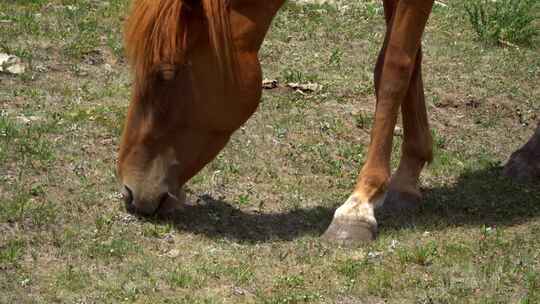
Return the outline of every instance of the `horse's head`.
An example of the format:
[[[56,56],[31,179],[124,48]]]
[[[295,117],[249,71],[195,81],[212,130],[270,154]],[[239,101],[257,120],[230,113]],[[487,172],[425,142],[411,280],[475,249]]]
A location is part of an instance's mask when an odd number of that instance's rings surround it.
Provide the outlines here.
[[[182,0],[168,1],[152,1],[140,0],[135,2],[134,9],[126,27],[126,50],[135,72],[134,90],[125,125],[119,154],[118,169],[128,210],[144,214],[167,212],[182,204],[181,187],[219,153],[228,141],[232,133],[246,121],[256,109],[260,98],[261,73],[257,53],[271,18],[264,22],[262,27],[248,18],[250,9],[241,13],[227,9],[222,0],[204,0],[202,5],[188,7]]]

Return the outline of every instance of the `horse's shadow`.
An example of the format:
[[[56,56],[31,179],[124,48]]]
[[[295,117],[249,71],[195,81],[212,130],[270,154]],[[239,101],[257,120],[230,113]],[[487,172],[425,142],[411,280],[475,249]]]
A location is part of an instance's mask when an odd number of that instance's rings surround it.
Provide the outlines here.
[[[292,210],[281,213],[260,212],[256,210],[244,211],[224,201],[215,199],[207,194],[198,198],[197,204],[189,205],[166,220],[172,222],[177,231],[187,231],[208,236],[212,238],[223,238],[236,240],[242,242],[266,242],[276,240],[292,240],[305,235],[320,235],[329,224],[334,210],[330,208],[318,207]]]
[[[462,174],[457,181],[448,186],[437,187],[425,190],[423,204],[419,212],[412,218],[405,216],[383,216],[379,219],[385,229],[400,229],[404,227],[411,226],[429,231],[443,230],[458,226],[512,226],[523,223],[533,218],[540,216],[540,185],[526,184],[517,184],[502,175],[502,168],[493,166],[479,171],[469,171]]]
[[[441,230],[457,226],[510,226],[522,223],[532,218],[540,216],[540,185],[522,185],[516,184],[501,176],[501,168],[495,167],[484,170],[464,173],[453,185],[424,190],[424,201],[419,211],[412,216],[378,215],[381,234],[391,230],[398,230],[408,226],[430,231]],[[328,207],[302,208],[280,213],[268,213],[253,211],[244,211],[227,202],[215,199],[207,195],[202,195],[196,204],[190,205],[167,220],[179,231],[187,231],[198,234],[203,234],[211,238],[223,238],[243,242],[257,243],[278,240],[292,240],[306,235],[315,236],[322,234],[331,221],[334,209]]]

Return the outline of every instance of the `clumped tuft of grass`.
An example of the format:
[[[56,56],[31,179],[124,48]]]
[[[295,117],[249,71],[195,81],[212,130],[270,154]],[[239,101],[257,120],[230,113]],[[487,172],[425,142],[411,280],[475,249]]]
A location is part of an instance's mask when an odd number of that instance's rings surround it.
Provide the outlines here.
[[[429,242],[428,244],[422,245],[417,245],[411,250],[402,249],[398,250],[397,255],[398,253],[398,258],[402,265],[405,265],[409,263],[413,263],[422,266],[428,266],[432,264],[434,258],[436,258],[438,253],[437,252],[438,250],[436,244],[433,242]]]
[[[0,269],[5,269],[9,266],[14,267],[18,267],[20,260],[24,254],[25,248],[25,243],[21,240],[10,240],[4,245],[0,245]]]
[[[168,274],[167,280],[171,287],[176,288],[176,287],[181,288],[186,288],[191,287],[194,283],[194,279],[192,275],[185,270],[180,268],[179,268]]]
[[[534,39],[539,33],[539,29],[534,22],[539,18],[535,14],[535,8],[538,4],[537,0],[471,0],[464,5],[470,22],[479,39],[490,44],[515,44],[530,45]]]

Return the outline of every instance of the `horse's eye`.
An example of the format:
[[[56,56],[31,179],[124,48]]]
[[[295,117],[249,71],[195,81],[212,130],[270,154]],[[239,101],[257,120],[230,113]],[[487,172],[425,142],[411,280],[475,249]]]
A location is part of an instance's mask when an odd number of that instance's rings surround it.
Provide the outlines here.
[[[170,81],[175,79],[177,74],[177,69],[175,65],[169,64],[161,64],[158,68],[157,72],[160,79],[164,81]]]

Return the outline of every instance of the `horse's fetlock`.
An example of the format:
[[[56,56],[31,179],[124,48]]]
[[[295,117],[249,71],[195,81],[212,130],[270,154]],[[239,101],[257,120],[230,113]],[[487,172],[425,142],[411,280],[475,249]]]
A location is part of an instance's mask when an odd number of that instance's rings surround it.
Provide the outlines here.
[[[361,174],[359,178],[355,192],[361,197],[363,201],[368,202],[376,201],[377,200],[384,195],[388,188],[390,178],[390,174],[388,173],[372,172],[374,173]]]

